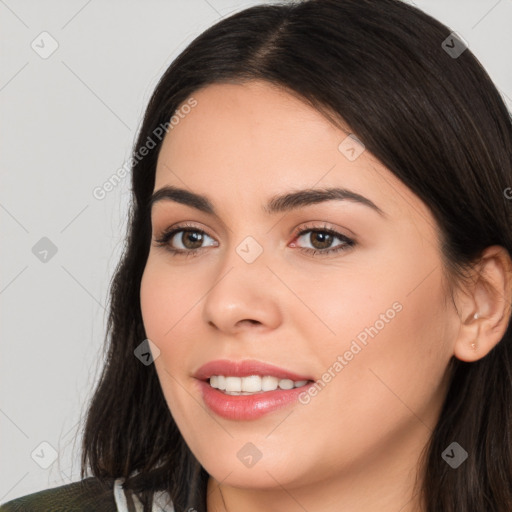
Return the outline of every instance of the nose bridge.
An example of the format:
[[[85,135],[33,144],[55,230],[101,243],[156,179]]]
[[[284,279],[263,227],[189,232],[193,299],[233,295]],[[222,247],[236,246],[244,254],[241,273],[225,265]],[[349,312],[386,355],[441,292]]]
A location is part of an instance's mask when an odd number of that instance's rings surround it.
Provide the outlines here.
[[[259,287],[258,283],[262,284],[266,279],[270,278],[271,274],[266,266],[269,262],[270,250],[270,239],[265,240],[263,229],[258,230],[242,228],[232,231],[228,249],[222,257],[222,267],[226,271],[233,267],[232,272],[236,274],[241,280],[246,280],[248,284],[256,293]]]
[[[258,218],[248,216],[248,202],[240,211],[240,215],[230,221],[228,227],[229,233],[226,242],[228,246],[227,251],[222,255],[223,267],[226,270],[234,266],[239,269],[250,271],[256,270],[262,273],[269,272],[265,265],[268,261],[268,253],[271,241],[269,236],[265,236],[266,225]]]
[[[272,328],[278,325],[280,316],[278,302],[275,296],[275,286],[268,285],[273,276],[267,267],[268,259],[263,245],[252,235],[246,235],[241,241],[232,243],[227,251],[223,255],[217,269],[216,278],[205,298],[203,309],[203,318],[206,323],[212,324],[221,330],[230,331],[239,327],[241,323],[262,324]]]

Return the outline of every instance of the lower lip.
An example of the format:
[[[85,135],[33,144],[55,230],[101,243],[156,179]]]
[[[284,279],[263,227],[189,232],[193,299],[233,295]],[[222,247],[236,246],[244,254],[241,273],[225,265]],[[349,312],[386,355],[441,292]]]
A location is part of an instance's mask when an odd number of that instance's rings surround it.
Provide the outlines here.
[[[286,390],[279,389],[250,395],[229,395],[222,392],[215,388],[211,387],[209,383],[204,381],[198,381],[203,399],[208,408],[216,414],[227,419],[234,420],[252,420],[297,401],[300,394],[308,389],[314,383],[312,382],[303,386]]]

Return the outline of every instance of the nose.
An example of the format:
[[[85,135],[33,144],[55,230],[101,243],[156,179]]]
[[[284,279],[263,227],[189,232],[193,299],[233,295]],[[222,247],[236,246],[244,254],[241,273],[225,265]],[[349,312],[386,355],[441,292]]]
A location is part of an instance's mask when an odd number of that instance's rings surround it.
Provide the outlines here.
[[[243,260],[235,250],[231,249],[216,272],[215,279],[204,300],[202,312],[203,320],[213,328],[226,334],[234,334],[248,329],[269,330],[277,328],[283,319],[279,304],[284,302],[279,301],[276,278],[267,266],[264,252],[254,261],[250,263]]]

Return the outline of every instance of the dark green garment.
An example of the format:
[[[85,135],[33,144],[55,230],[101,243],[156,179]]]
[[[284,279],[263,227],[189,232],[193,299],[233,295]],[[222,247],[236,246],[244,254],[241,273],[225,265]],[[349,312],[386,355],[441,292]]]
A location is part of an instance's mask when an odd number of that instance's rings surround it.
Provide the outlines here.
[[[0,512],[116,512],[117,509],[113,493],[113,479],[103,482],[95,477],[90,477],[78,482],[75,482],[51,489],[47,489],[12,500],[0,506]]]

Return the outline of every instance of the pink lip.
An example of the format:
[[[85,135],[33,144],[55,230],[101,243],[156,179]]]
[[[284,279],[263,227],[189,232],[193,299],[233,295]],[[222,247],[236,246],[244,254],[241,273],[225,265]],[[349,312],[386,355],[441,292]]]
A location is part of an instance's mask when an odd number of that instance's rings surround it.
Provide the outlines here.
[[[268,413],[297,401],[300,394],[314,384],[314,381],[300,387],[287,390],[276,389],[272,391],[257,393],[250,395],[229,395],[210,386],[208,379],[213,375],[236,376],[241,377],[253,375],[271,375],[281,379],[289,379],[294,381],[313,380],[310,376],[303,376],[281,368],[254,360],[247,360],[238,362],[226,360],[216,360],[208,363],[199,368],[194,377],[198,379],[198,383],[202,397],[207,407],[216,414],[230,420],[254,420]]]
[[[207,380],[213,375],[219,375],[243,377],[253,375],[267,376],[268,375],[274,376],[280,379],[289,379],[294,381],[309,380],[313,380],[312,376],[305,376],[265,363],[255,360],[232,361],[228,360],[216,360],[205,364],[199,368],[194,377],[200,380]]]
[[[277,389],[273,391],[258,393],[251,395],[228,395],[219,390],[212,387],[205,381],[197,381],[200,389],[203,400],[208,408],[214,413],[227,419],[239,421],[242,420],[253,420],[258,418],[277,409],[284,407],[298,400],[299,395],[310,387],[314,385],[314,381],[300,387],[287,390]]]

